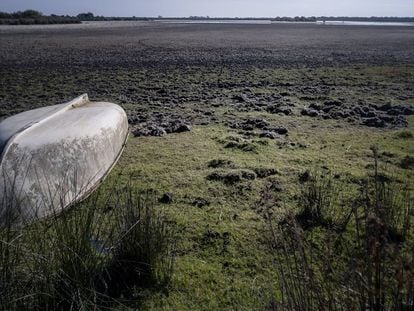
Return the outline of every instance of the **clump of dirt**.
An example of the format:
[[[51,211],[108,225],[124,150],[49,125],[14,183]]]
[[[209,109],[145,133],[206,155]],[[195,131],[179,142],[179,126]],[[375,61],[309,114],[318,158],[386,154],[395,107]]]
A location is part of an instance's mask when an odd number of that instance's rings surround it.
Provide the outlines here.
[[[224,184],[231,185],[245,181],[253,180],[257,177],[255,172],[250,170],[244,169],[232,169],[230,170],[217,170],[209,174],[206,178],[211,181],[220,181],[224,183]]]
[[[251,140],[247,140],[242,138],[238,136],[228,136],[226,137],[218,140],[220,143],[224,145],[224,148],[237,149],[247,152],[257,152],[257,147]]]
[[[188,121],[180,117],[179,117],[165,113],[158,113],[160,114],[155,114],[150,117],[146,117],[141,115],[136,115],[128,117],[132,132],[135,137],[146,136],[164,136],[171,133],[179,133],[184,132],[191,131],[192,128]]]
[[[198,208],[202,208],[206,206],[209,206],[210,204],[211,203],[207,200],[203,198],[198,197],[197,199],[196,197],[192,203],[192,205],[198,207]]]
[[[249,118],[241,121],[237,121],[229,124],[229,127],[233,129],[239,129],[243,131],[251,132],[255,129],[259,129],[262,131],[259,135],[260,137],[271,138],[275,138],[281,135],[286,135],[288,132],[288,128],[281,126],[272,126],[271,123],[264,119],[257,118],[255,119]],[[257,133],[252,133],[254,137]]]
[[[333,119],[337,120],[341,119],[345,119],[352,122],[371,127],[383,128],[387,127],[391,128],[407,126],[407,116],[414,115],[414,108],[407,105],[397,105],[385,104],[381,106],[370,104],[366,105],[354,104],[345,104],[340,101],[327,101],[322,105],[314,103],[305,108],[302,109],[301,114],[304,116],[315,117],[319,117],[323,119]]]
[[[256,174],[258,178],[264,178],[275,175],[279,174],[279,172],[274,168],[268,168],[260,167],[258,168],[254,168],[252,169]]]
[[[211,168],[236,168],[236,167],[235,163],[230,160],[226,159],[214,159],[208,162],[208,167]]]
[[[414,167],[414,157],[409,155],[407,155],[402,159],[400,163],[400,167],[404,169],[413,169]]]

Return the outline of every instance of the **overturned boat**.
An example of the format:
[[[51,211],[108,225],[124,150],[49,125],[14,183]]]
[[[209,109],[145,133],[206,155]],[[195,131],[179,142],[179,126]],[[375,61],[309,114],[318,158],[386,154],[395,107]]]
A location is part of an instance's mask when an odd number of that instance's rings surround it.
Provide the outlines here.
[[[128,123],[126,114],[122,108],[112,103],[100,102],[90,102],[86,94],[67,103],[37,109],[21,113],[4,120],[0,124],[0,222],[16,220],[22,221],[40,218],[59,212],[66,207],[87,197],[109,173],[118,160],[124,148],[128,134]]]

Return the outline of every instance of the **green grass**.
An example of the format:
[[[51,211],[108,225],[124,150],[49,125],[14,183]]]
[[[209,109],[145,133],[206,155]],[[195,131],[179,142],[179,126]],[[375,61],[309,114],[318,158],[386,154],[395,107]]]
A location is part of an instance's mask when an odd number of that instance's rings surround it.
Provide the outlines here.
[[[130,138],[123,156],[111,178],[130,174],[143,187],[156,189],[159,193],[170,192],[174,194],[174,203],[164,206],[168,216],[178,224],[180,234],[175,273],[169,295],[159,295],[147,299],[144,310],[171,309],[189,310],[193,308],[206,310],[227,309],[233,305],[243,310],[261,309],[270,302],[268,293],[274,292],[277,278],[271,257],[265,246],[263,234],[265,222],[259,202],[261,190],[270,178],[277,178],[284,190],[276,196],[273,214],[282,219],[287,210],[295,210],[297,206],[295,198],[300,189],[298,175],[307,169],[326,167],[334,174],[339,174],[340,181],[345,184],[364,176],[372,163],[371,145],[377,145],[380,151],[391,153],[392,157],[381,156],[386,168],[395,176],[406,179],[412,177],[412,171],[399,169],[398,163],[406,154],[413,154],[413,138],[399,138],[399,130],[382,130],[351,126],[342,122],[330,121],[321,122],[307,118],[279,117],[261,113],[266,119],[289,128],[289,136],[278,140],[267,140],[267,144],[257,144],[257,153],[225,147],[221,140],[229,135],[238,136],[236,132],[220,125],[196,126],[191,133],[174,134],[159,138]],[[237,170],[261,167],[275,168],[280,174],[264,179],[247,180],[233,185],[226,185],[219,181],[210,181],[206,177],[217,169],[209,167],[209,162],[215,159],[227,159],[232,161]],[[197,196],[208,200],[211,205],[200,208],[191,204]],[[307,148],[285,145],[284,141],[305,143]],[[224,233],[229,235],[229,241],[224,250]]]
[[[269,219],[269,229],[270,243],[275,255],[275,266],[279,271],[279,282],[283,295],[275,296],[274,305],[283,310],[312,310],[316,309],[341,310],[367,309],[372,310],[401,310],[412,307],[413,241],[413,189],[411,180],[395,180],[380,168],[377,149],[373,146],[373,168],[359,184],[356,191],[350,191],[344,199],[343,195],[347,189],[340,185],[337,179],[315,172],[308,174],[298,202],[302,208],[299,214],[290,213],[283,221],[275,222]]]
[[[141,294],[142,289],[160,291],[165,290],[170,282],[174,264],[175,233],[173,224],[165,219],[161,210],[157,207],[152,193],[144,194],[138,192],[136,187],[130,183],[120,189],[112,183],[110,192],[98,191],[86,200],[59,214],[54,212],[48,218],[32,220],[24,224],[20,223],[4,222],[0,227],[0,305],[6,310],[60,310],[121,309],[126,306],[138,306],[143,298]],[[0,210],[6,207],[1,203]]]
[[[327,98],[345,98],[349,103],[361,100],[370,103],[414,103],[412,99],[404,100],[398,98],[402,90],[408,90],[414,79],[412,65],[405,67],[362,67],[299,69],[252,69],[236,72],[227,69],[219,78],[224,82],[233,82],[235,87],[221,89],[215,86],[218,78],[216,69],[201,70],[192,68],[165,72],[132,70],[119,70],[115,72],[95,71],[64,75],[47,71],[31,76],[29,71],[0,75],[0,82],[7,86],[0,91],[3,102],[21,103],[0,110],[4,115],[27,109],[29,105],[43,106],[87,91],[92,99],[118,102],[129,112],[141,111],[148,114],[165,109],[169,112],[192,117],[195,109],[212,109],[211,103],[223,103],[221,107],[214,108],[218,122],[205,126],[194,125],[192,131],[163,137],[130,137],[120,161],[100,190],[105,193],[110,191],[113,184],[127,184],[132,180],[139,190],[155,190],[160,196],[167,191],[173,194],[173,203],[160,205],[160,209],[177,228],[177,241],[174,273],[167,290],[136,290],[142,299],[141,310],[263,310],[280,291],[273,255],[268,246],[266,216],[270,214],[278,221],[291,211],[299,212],[297,198],[303,189],[298,176],[306,170],[318,170],[339,176],[338,181],[349,192],[356,190],[352,187],[373,168],[371,145],[378,145],[381,165],[397,179],[413,180],[413,169],[401,169],[400,164],[405,157],[414,155],[414,138],[409,133],[414,133],[414,117],[409,117],[409,125],[407,129],[383,130],[348,124],[344,121],[320,120],[299,116],[282,116],[259,112],[241,112],[228,100],[232,95],[248,92],[265,95],[287,91],[295,111],[312,102],[320,102]],[[273,140],[260,138],[247,139],[225,125],[225,121],[239,120],[248,117],[264,118],[272,124],[289,128],[288,136]],[[232,165],[219,168],[222,173],[272,167],[278,172],[273,176],[229,184],[206,178],[218,168],[209,167],[211,160],[230,160]],[[304,94],[300,87],[334,85],[311,100],[301,98]],[[209,95],[203,99],[193,99],[164,107],[155,104],[156,100],[167,104],[171,98],[191,98],[204,92]],[[225,148],[230,136],[254,148],[248,152],[242,148]],[[279,188],[271,197],[264,197],[264,189],[276,183]],[[175,95],[160,98],[156,91],[162,88],[174,90]],[[196,198],[202,198],[211,203],[201,208],[192,204]],[[28,86],[25,82],[29,74],[33,80]],[[267,86],[259,85],[258,81],[268,82]]]

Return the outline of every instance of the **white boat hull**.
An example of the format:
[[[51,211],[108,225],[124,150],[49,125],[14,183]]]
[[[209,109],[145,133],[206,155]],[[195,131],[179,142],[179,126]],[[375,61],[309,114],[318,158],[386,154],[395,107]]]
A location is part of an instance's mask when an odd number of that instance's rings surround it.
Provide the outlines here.
[[[3,220],[11,217],[21,219],[41,218],[58,212],[77,201],[81,200],[91,193],[108,174],[119,158],[124,147],[128,134],[128,124],[127,117],[123,109],[117,105],[111,103],[97,102],[90,102],[86,94],[66,104],[42,108],[22,113],[7,119],[0,123],[0,147],[2,151],[0,166],[0,216]]]

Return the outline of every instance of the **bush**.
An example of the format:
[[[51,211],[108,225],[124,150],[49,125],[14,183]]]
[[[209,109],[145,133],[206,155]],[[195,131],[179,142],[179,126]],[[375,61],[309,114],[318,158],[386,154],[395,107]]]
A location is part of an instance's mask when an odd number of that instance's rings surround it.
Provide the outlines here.
[[[90,20],[94,18],[94,14],[90,12],[86,13],[81,13],[77,15],[77,18],[81,20]]]
[[[11,18],[11,14],[10,14],[6,12],[1,12],[0,10],[0,19],[7,19]]]
[[[19,17],[24,18],[38,18],[42,16],[43,16],[41,12],[33,10],[25,10],[19,14]]]

